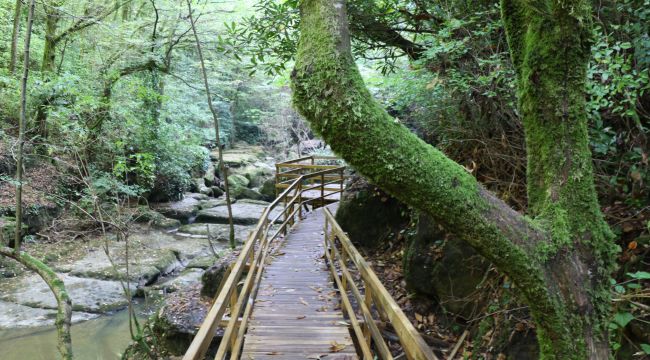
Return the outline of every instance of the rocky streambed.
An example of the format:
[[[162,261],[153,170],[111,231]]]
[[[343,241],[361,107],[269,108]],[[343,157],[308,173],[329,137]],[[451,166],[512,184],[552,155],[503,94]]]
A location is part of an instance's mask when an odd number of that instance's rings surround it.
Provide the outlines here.
[[[227,242],[229,230],[227,209],[221,193],[217,176],[207,174],[196,180],[195,193],[186,193],[180,201],[153,204],[144,212],[143,223],[133,225],[127,241],[119,241],[112,235],[54,244],[31,244],[64,281],[73,303],[73,345],[76,351],[84,354],[86,346],[97,347],[97,359],[117,359],[130,340],[126,310],[128,300],[125,289],[129,289],[143,318],[158,308],[150,305],[169,298],[177,302],[197,301],[199,318],[206,305],[200,298],[201,280],[206,270],[214,264],[233,256]],[[19,276],[0,279],[0,344],[17,342],[24,343],[54,344],[56,337],[53,326],[56,310],[56,303],[47,285],[36,275],[23,271]],[[236,242],[244,243],[268,203],[261,199],[270,198],[261,194],[261,188],[272,173],[268,164],[262,165],[258,155],[235,151],[226,156],[234,175],[231,185],[237,196],[232,206]],[[3,354],[3,359],[50,359],[56,346],[37,346],[30,356]],[[173,312],[166,321],[183,318],[200,323],[196,311],[185,314],[172,306],[162,306]],[[88,338],[97,338],[94,344]],[[207,171],[215,171],[213,166]]]

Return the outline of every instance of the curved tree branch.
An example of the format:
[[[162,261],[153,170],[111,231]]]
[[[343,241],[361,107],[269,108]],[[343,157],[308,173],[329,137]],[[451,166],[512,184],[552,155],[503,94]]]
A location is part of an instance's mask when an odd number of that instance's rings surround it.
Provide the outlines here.
[[[68,360],[73,358],[70,330],[72,310],[72,302],[66,290],[63,282],[54,271],[37,259],[24,252],[16,253],[12,249],[5,247],[0,247],[0,255],[11,258],[15,260],[30,270],[35,272],[43,279],[50,289],[55,297],[57,302],[57,313],[55,323],[57,328],[58,342],[58,350],[64,360]]]

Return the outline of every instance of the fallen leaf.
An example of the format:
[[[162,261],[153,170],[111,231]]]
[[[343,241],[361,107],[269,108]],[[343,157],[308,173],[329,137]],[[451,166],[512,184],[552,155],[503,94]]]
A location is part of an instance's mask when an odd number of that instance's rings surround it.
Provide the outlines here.
[[[331,343],[330,341],[330,352],[339,352],[346,348],[346,345],[337,343],[336,341],[332,341]]]
[[[299,315],[301,316],[297,316],[296,319],[301,320],[299,319],[304,319],[307,317],[304,315]]]
[[[275,351],[270,352],[266,353],[266,355],[283,355],[283,353],[281,352]]]
[[[326,355],[316,354],[311,354],[309,355],[308,355],[307,359],[315,359],[320,360],[321,358],[322,357]]]
[[[303,305],[308,306],[309,306],[309,303],[306,301],[301,297],[300,296],[300,301]]]

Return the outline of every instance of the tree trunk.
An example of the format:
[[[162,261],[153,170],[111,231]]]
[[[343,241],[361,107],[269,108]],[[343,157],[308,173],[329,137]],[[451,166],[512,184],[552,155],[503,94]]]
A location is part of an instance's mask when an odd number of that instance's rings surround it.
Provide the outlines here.
[[[232,208],[229,185],[228,182],[228,170],[223,160],[223,149],[221,145],[220,132],[220,124],[216,110],[213,105],[208,80],[207,73],[203,57],[201,45],[195,25],[191,4],[191,0],[187,0],[187,4],[189,13],[189,18],[196,44],[206,93],[208,104],[213,117],[213,122],[215,130],[216,144],[218,150],[220,171],[223,175],[224,181],[227,208],[229,220],[229,243],[232,249],[236,247],[234,227],[232,212]]]
[[[27,83],[29,72],[30,46],[31,42],[31,35],[33,23],[35,0],[31,0],[29,5],[27,26],[24,47],[24,56],[23,73],[21,81],[21,94],[20,107],[18,144],[16,164],[16,190],[15,233],[14,238],[15,252],[20,253],[22,235],[22,203],[23,173],[24,163],[23,158],[26,127],[26,110],[27,88]]]
[[[15,4],[13,25],[12,36],[11,50],[10,57],[9,70],[10,74],[14,74],[17,56],[17,46],[19,34],[20,26],[20,22],[22,6],[22,0],[16,0]]]
[[[301,37],[292,82],[295,105],[333,150],[373,182],[404,202],[430,215],[449,231],[455,233],[513,279],[521,296],[528,305],[536,324],[543,359],[606,359],[608,355],[607,328],[609,309],[608,277],[614,266],[612,235],[602,217],[596,199],[583,114],[579,114],[584,101],[584,68],[587,58],[569,54],[576,61],[552,70],[565,75],[543,81],[559,81],[570,95],[561,98],[573,112],[569,121],[558,125],[558,118],[542,118],[537,112],[536,127],[525,118],[526,131],[544,143],[549,151],[539,156],[529,154],[529,183],[552,190],[547,203],[554,218],[539,210],[548,206],[533,202],[535,220],[522,216],[486,190],[461,166],[418,138],[384,111],[374,100],[364,84],[351,54],[345,2],[341,0],[306,0],[301,3]],[[587,24],[579,22],[559,9],[562,27],[542,20],[551,34],[566,32],[583,35],[589,31]],[[534,113],[541,108],[550,109],[551,105],[540,102],[549,96],[533,98],[520,90],[523,114]],[[583,53],[585,45],[574,41],[563,43],[561,49]],[[568,53],[554,52],[549,47],[546,56],[565,60]],[[548,147],[559,139],[566,141],[561,149]],[[548,45],[547,34],[541,34],[534,40]],[[565,179],[551,186],[544,179]],[[569,162],[558,161],[559,153],[569,157]],[[541,69],[550,69],[545,63],[537,63]]]
[[[56,52],[57,40],[57,33],[59,22],[61,15],[58,9],[59,4],[53,3],[45,6],[46,11],[45,38],[41,68],[42,73],[54,72],[55,66]]]

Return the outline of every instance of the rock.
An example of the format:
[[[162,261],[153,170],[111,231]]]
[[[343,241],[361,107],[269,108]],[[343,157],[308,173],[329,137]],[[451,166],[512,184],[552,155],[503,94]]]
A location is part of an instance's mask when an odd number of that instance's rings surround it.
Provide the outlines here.
[[[275,169],[269,165],[261,161],[257,161],[251,165],[249,165],[243,168],[235,169],[232,173],[240,175],[246,177],[249,181],[248,187],[257,187],[261,186],[265,179],[269,177],[273,176]]]
[[[16,221],[14,217],[5,216],[0,218],[0,245],[5,246],[13,246],[15,238]],[[27,232],[28,228],[26,224],[22,224],[22,228],[21,235],[24,236]]]
[[[223,195],[224,194],[224,190],[220,187],[218,186],[213,186],[209,188],[212,190],[212,196],[216,198],[217,198]]]
[[[197,257],[193,259],[187,264],[187,268],[193,268],[202,269],[204,270],[208,268],[214,264],[218,259],[216,258],[212,255],[207,255],[209,256],[205,256]]]
[[[247,199],[242,199],[237,202],[247,204],[263,205],[265,207],[266,207],[271,204],[269,202],[261,200]]]
[[[52,221],[60,215],[61,208],[54,204],[47,205],[36,205],[27,207],[24,211],[23,216],[23,222],[28,228],[28,233],[35,234],[51,225]]]
[[[367,248],[374,248],[379,246],[393,234],[397,234],[409,221],[408,208],[397,200],[376,187],[370,184],[363,178],[357,176],[352,178],[350,183],[344,192],[335,217],[343,229],[347,232],[353,242]]]
[[[233,219],[234,224],[247,225],[253,225],[257,223],[265,208],[263,205],[244,203],[243,201],[239,201],[232,205]],[[196,218],[196,222],[226,224],[228,223],[228,212],[226,206],[219,206],[208,209],[200,210]],[[281,212],[276,208],[271,215],[271,219]]]
[[[275,184],[275,178],[270,178],[265,180],[259,190],[258,190],[260,194],[264,197],[264,200],[268,201],[272,201],[274,200],[276,196],[275,191],[276,191]]]
[[[199,209],[201,210],[215,207],[217,206],[226,205],[226,200],[220,199],[211,199],[209,200],[205,200],[200,202],[199,205]]]
[[[200,201],[205,200],[209,200],[210,198],[210,197],[204,194],[198,193],[187,193],[183,194],[184,199],[185,198],[192,198]]]
[[[154,285],[153,289],[166,291],[164,292],[169,293],[181,290],[193,285],[199,284],[201,282],[201,278],[203,271],[197,268],[190,268],[185,270],[178,276],[167,280],[159,284]]]
[[[228,179],[228,184],[231,188],[231,190],[239,187],[244,188],[248,187],[249,183],[249,181],[244,175],[238,174],[229,174]]]
[[[210,162],[204,176],[203,175],[204,183],[205,185],[209,187],[213,186],[218,184],[218,181],[215,175],[216,174],[214,164]]]
[[[127,303],[123,290],[119,282],[84,278],[60,274],[73,305],[73,310],[92,313],[105,313],[126,307]],[[16,279],[9,284],[10,291],[3,291],[2,300],[9,301],[26,306],[45,309],[57,309],[57,304],[55,299],[46,283],[37,275],[31,274],[25,277]]]
[[[221,283],[227,270],[237,259],[237,254],[231,252],[216,261],[216,262],[203,273],[201,280],[202,284],[201,293],[202,296],[215,297]]]
[[[195,286],[173,293],[167,297],[159,311],[152,320],[152,324],[146,327],[152,328],[156,341],[157,346],[174,355],[180,355],[184,354],[192,341],[208,312],[211,304],[207,301],[201,298],[199,286]],[[218,346],[220,339],[223,334],[223,330],[217,330],[217,334],[211,346],[213,347]],[[133,359],[141,359],[145,356],[137,356]]]
[[[193,223],[195,224],[184,225],[179,228],[177,235],[182,236],[186,234],[194,236],[199,236],[206,239],[209,231],[212,238],[218,241],[227,242],[229,241],[229,225],[225,224],[207,224]],[[238,243],[243,243],[247,239],[250,232],[254,230],[254,226],[234,225],[235,233],[235,238]]]
[[[181,225],[181,221],[176,219],[172,219],[166,218],[162,217],[164,218],[158,219],[152,223],[153,228],[157,229],[166,230],[171,230],[177,228]]]
[[[171,202],[155,204],[153,206],[154,210],[160,213],[166,217],[179,220],[183,223],[187,223],[198,214],[200,201],[193,197],[185,197],[181,200],[176,202]]]
[[[194,192],[197,192],[204,195],[209,197],[212,196],[212,190],[207,185],[206,187],[205,180],[202,178],[196,178],[191,180],[191,183],[190,190]]]
[[[232,196],[236,199],[242,199],[263,200],[264,196],[257,191],[252,189],[240,187],[235,187],[231,193],[231,197]]]
[[[134,221],[138,223],[147,223],[154,228],[159,229],[168,230],[176,228],[180,226],[181,222],[176,219],[167,218],[160,213],[152,210],[145,206],[140,206],[137,211],[134,215]]]
[[[230,168],[238,168],[253,163],[258,160],[257,156],[253,154],[244,152],[244,149],[240,152],[236,150],[226,150],[223,155],[223,159],[226,166]],[[216,150],[211,153],[211,157],[214,161],[218,161],[218,154]]]
[[[53,326],[56,316],[56,310],[37,308],[4,301],[0,301],[0,329],[31,327]],[[76,323],[96,318],[100,315],[91,313],[74,311],[72,314],[72,323]]]
[[[125,256],[124,250],[113,245],[110,253],[113,260],[117,266],[117,275],[106,254],[102,250],[89,251],[87,255],[68,264],[59,264],[54,267],[59,271],[65,272],[73,276],[105,280],[117,280],[126,275]],[[133,246],[130,256],[129,276],[130,280],[136,282],[141,286],[150,284],[154,281],[162,274],[170,273],[181,266],[177,258],[176,251],[168,248],[158,249],[146,249],[146,253],[142,253],[138,254],[138,246]]]
[[[461,240],[444,232],[429,216],[420,214],[416,233],[410,241],[404,257],[404,275],[408,288],[420,295],[433,298],[447,311],[467,319],[483,306],[486,297],[482,296],[477,288],[484,279],[485,274],[490,264]]]

